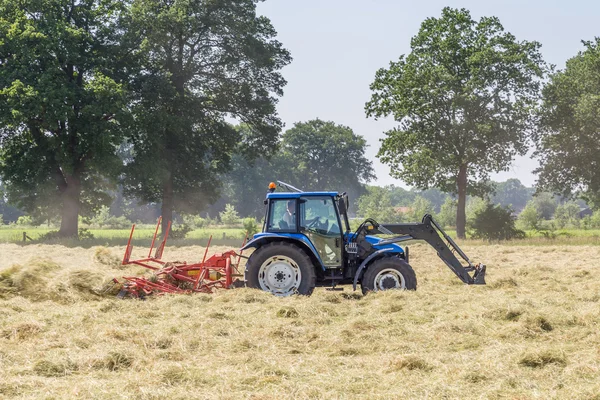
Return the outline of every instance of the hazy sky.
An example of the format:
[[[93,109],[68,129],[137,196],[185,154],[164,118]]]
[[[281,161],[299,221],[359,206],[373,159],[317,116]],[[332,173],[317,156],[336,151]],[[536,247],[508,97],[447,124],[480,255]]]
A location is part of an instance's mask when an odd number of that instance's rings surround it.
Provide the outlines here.
[[[257,7],[260,13],[270,18],[278,32],[278,38],[291,53],[294,60],[283,72],[288,84],[278,106],[279,112],[288,129],[296,122],[319,118],[348,126],[367,139],[369,146],[367,154],[373,161],[378,179],[375,183],[406,186],[403,182],[390,177],[388,167],[381,164],[375,156],[380,146],[379,139],[385,137],[383,133],[397,124],[392,120],[380,120],[366,119],[364,105],[370,98],[369,86],[377,69],[388,66],[390,61],[410,52],[410,39],[418,32],[421,22],[429,16],[440,17],[442,7],[467,8],[476,21],[483,16],[497,16],[506,30],[515,35],[518,40],[539,41],[546,61],[562,69],[566,60],[582,49],[581,40],[590,40],[600,35],[600,1],[567,0],[531,0],[489,1],[481,0],[449,1],[337,0],[268,0]],[[527,186],[534,184],[536,178],[531,172],[537,165],[536,161],[525,157],[516,159],[510,171],[492,176],[496,181],[517,177]]]

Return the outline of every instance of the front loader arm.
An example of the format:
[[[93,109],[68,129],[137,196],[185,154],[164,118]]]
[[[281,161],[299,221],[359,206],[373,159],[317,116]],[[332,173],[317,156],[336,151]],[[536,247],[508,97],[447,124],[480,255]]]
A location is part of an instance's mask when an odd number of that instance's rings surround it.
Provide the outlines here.
[[[373,227],[380,233],[389,235],[394,234],[402,236],[382,240],[378,245],[393,243],[414,239],[419,240],[424,240],[436,249],[438,255],[453,272],[466,284],[485,284],[485,275],[486,267],[482,264],[473,265],[467,256],[433,219],[431,215],[426,214],[421,223],[391,224],[380,224]],[[457,254],[468,264],[464,267],[456,255]],[[468,273],[474,271],[473,277]]]

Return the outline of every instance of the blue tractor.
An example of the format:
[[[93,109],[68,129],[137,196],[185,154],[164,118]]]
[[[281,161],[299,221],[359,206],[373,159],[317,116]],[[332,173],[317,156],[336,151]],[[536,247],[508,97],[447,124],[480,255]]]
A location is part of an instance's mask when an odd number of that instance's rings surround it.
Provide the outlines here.
[[[246,286],[267,291],[279,296],[286,296],[294,294],[310,295],[316,286],[326,286],[335,291],[340,284],[352,284],[354,289],[360,284],[363,293],[393,289],[416,290],[417,282],[415,273],[409,262],[409,251],[397,244],[409,240],[423,240],[435,248],[439,256],[454,273],[466,284],[485,284],[485,264],[474,265],[457,245],[429,215],[425,215],[421,223],[382,224],[367,218],[355,231],[351,231],[347,212],[349,203],[346,193],[328,192],[305,192],[279,181],[279,186],[285,188],[286,192],[275,192],[276,185],[272,183],[265,199],[266,213],[262,232],[255,235],[242,249],[255,248],[247,261],[244,276]],[[467,264],[463,266],[456,255],[462,258]]]

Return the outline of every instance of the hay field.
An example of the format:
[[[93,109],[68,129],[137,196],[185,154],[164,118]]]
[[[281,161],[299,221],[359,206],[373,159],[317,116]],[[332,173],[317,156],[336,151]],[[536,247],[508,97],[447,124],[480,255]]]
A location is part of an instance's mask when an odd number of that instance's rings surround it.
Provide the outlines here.
[[[155,297],[147,301],[121,300],[97,294],[108,279],[140,270],[121,270],[118,263],[124,247],[82,249],[51,245],[28,245],[2,244],[0,250],[0,399],[390,399],[405,398],[600,399],[600,246],[542,246],[464,245],[464,250],[474,259],[488,263],[488,287],[464,287],[426,245],[411,245],[411,263],[417,272],[418,292],[391,292],[362,296],[348,288],[343,292],[328,292],[318,288],[312,297],[275,298],[259,291],[240,289],[209,295]],[[201,260],[202,247],[166,248],[165,259]]]

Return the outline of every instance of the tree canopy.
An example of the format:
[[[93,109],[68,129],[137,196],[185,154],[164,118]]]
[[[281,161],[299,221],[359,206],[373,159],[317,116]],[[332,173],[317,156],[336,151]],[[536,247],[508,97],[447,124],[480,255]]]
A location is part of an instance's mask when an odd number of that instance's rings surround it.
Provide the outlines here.
[[[539,173],[538,185],[543,189],[567,196],[581,193],[596,206],[600,205],[600,121],[600,37],[584,43],[586,49],[566,62],[566,68],[551,75],[550,80],[543,90],[543,103],[538,135],[538,150],[536,154],[542,166],[534,172]]]
[[[275,109],[276,96],[281,96],[285,81],[279,71],[291,61],[290,55],[275,38],[276,33],[268,18],[256,15],[256,0],[234,0],[225,2],[203,1],[164,2],[159,0],[134,0],[132,11],[131,30],[138,32],[137,36],[145,38],[142,44],[142,75],[133,83],[138,97],[134,111],[136,118],[136,133],[133,137],[134,153],[133,161],[127,166],[125,188],[127,193],[147,201],[161,201],[163,221],[171,221],[173,209],[187,212],[198,211],[218,198],[220,183],[217,177],[230,169],[231,155],[236,151],[248,158],[270,153],[282,126]],[[242,132],[234,128],[227,120],[232,117],[246,124],[248,128]]]
[[[316,120],[297,123],[283,134],[281,142],[272,144],[279,149],[272,157],[260,159],[251,164],[241,156],[234,156],[234,169],[224,177],[225,186],[223,203],[232,203],[242,215],[261,215],[264,209],[262,204],[269,182],[277,180],[283,181],[305,190],[328,190],[346,192],[354,202],[365,192],[364,184],[375,178],[371,161],[366,158],[365,153],[367,145],[365,139],[350,128],[330,121]],[[240,129],[245,130],[244,125]]]
[[[533,111],[537,101],[545,68],[537,42],[517,41],[513,35],[505,31],[497,17],[484,17],[477,21],[472,19],[468,10],[445,8],[440,18],[428,18],[422,23],[420,31],[411,41],[411,53],[390,64],[389,69],[379,69],[371,86],[372,96],[366,107],[367,116],[378,118],[391,115],[400,125],[387,133],[379,153],[380,160],[391,167],[391,175],[419,188],[439,187],[442,191],[458,194],[457,231],[459,237],[465,237],[465,200],[467,194],[481,194],[490,190],[486,183],[491,172],[506,170],[516,154],[525,154],[527,149],[527,134],[531,131]]]
[[[110,200],[104,190],[107,186],[106,176],[116,176],[120,162],[114,151],[124,136],[118,118],[124,113],[126,104],[123,85],[120,79],[123,53],[120,48],[120,30],[117,26],[121,15],[123,2],[114,0],[4,0],[0,6],[0,122],[1,158],[0,171],[10,202],[33,214],[61,215],[60,235],[76,237],[79,213],[90,213]]]

